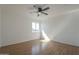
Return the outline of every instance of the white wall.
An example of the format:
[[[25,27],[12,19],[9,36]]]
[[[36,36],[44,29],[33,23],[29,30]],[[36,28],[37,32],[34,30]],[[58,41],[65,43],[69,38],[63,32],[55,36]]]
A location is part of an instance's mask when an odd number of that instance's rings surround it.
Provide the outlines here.
[[[39,33],[32,33],[32,21],[33,23],[36,19],[31,18],[31,17],[27,12],[27,6],[26,8],[27,4],[26,6],[24,5],[4,5],[2,9],[2,31],[3,29],[2,34],[2,46],[11,45],[9,44],[14,44],[27,41],[35,39],[38,39],[39,37]]]
[[[1,46],[1,42],[2,44],[1,39],[2,41],[1,30],[1,6],[0,9],[0,48]]]
[[[77,46],[79,46],[79,8],[78,6],[78,10],[73,9],[75,10],[73,10],[74,12],[69,11],[65,12],[62,14],[61,14],[54,16],[47,18],[49,19],[44,19],[42,22],[43,29],[48,37],[53,40],[59,42],[72,45]]]

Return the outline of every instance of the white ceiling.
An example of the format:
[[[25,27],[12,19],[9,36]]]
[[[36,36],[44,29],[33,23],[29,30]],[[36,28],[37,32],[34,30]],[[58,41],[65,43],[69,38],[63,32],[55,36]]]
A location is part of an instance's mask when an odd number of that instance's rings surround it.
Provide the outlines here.
[[[48,6],[51,8],[47,11],[46,12],[50,15],[46,16],[47,17],[51,17],[57,15],[58,15],[66,13],[70,13],[78,11],[77,12],[79,11],[79,4],[50,4],[44,5],[44,4],[40,6],[43,6],[44,8]],[[5,7],[5,8],[18,9],[20,9],[18,11],[22,9],[23,9],[27,12],[26,13],[31,15],[32,16],[36,15],[33,13],[31,14],[30,12],[34,11],[33,4],[20,4],[12,5],[8,4],[10,5],[0,5],[1,6]],[[45,17],[45,16],[43,14],[43,17]]]

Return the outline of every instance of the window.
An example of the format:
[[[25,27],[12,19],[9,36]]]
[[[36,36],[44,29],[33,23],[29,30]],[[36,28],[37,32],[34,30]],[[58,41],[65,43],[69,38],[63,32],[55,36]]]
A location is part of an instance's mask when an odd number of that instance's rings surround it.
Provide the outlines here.
[[[32,22],[32,32],[39,32],[39,23],[37,22]]]

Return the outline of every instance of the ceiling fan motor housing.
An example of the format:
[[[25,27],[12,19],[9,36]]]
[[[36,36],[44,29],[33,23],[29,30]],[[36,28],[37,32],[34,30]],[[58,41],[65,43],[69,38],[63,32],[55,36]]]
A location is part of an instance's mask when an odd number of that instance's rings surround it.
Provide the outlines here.
[[[42,8],[38,8],[38,12],[41,12],[42,10]]]

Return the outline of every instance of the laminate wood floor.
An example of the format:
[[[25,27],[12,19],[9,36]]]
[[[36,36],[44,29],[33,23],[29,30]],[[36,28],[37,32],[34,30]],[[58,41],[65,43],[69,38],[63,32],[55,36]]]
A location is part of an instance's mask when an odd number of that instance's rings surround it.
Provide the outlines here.
[[[15,55],[78,55],[79,53],[79,47],[74,46],[60,43],[53,41],[52,40],[48,42],[46,42],[39,40],[33,40],[29,41],[21,43],[11,45],[0,48],[0,54],[4,54]]]

